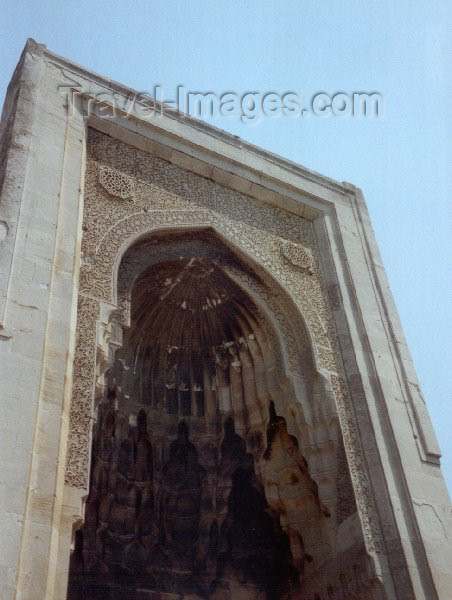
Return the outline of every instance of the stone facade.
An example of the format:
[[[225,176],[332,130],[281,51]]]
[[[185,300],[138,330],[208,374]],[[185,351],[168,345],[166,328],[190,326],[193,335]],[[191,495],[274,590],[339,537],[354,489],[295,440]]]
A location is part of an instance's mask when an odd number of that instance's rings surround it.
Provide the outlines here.
[[[124,110],[134,91],[92,74],[29,40],[8,90],[0,130],[0,348],[2,376],[2,479],[0,594],[4,599],[161,598],[445,599],[452,597],[450,503],[439,467],[440,454],[387,284],[361,192],[352,185],[337,183],[185,116],[169,113],[147,116],[136,105]]]

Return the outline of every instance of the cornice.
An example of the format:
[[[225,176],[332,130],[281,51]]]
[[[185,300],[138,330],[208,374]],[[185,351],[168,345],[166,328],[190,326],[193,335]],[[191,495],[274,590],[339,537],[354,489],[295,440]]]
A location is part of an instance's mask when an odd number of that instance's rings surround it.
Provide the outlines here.
[[[255,173],[254,184],[258,184],[256,176],[264,187],[266,182],[274,181],[298,195],[320,202],[320,206],[307,211],[306,217],[312,219],[316,217],[315,211],[319,210],[318,216],[322,213],[329,212],[337,204],[350,206],[351,196],[355,196],[357,188],[349,183],[342,183],[329,178],[278,155],[265,150],[223,130],[164,105],[164,113],[145,120],[134,111],[119,118],[96,118],[88,117],[87,124],[113,136],[118,135],[118,129],[123,127],[130,132],[150,139],[163,138],[168,142],[171,138],[184,146],[189,156],[193,154],[189,149],[190,145],[200,157],[200,151],[223,161],[223,171],[233,175],[241,171],[239,176],[243,176],[245,170]],[[104,77],[48,50],[46,46],[29,39],[26,44],[24,52],[43,59],[63,71],[69,78],[74,77],[74,91],[87,102],[96,100],[100,94],[112,92],[126,100],[140,95],[140,92]],[[163,105],[155,100],[156,109],[161,110]],[[104,97],[102,104],[107,107],[108,103]],[[299,197],[296,201],[303,203],[303,199]],[[298,215],[303,211],[297,210]]]

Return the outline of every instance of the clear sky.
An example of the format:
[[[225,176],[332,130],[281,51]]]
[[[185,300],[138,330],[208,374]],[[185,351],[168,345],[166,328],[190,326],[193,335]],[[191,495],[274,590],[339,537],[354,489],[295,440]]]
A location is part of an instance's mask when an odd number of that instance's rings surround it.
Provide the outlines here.
[[[265,118],[255,127],[234,119],[218,119],[212,123],[247,140],[333,178],[354,183],[364,191],[392,289],[424,393],[443,452],[443,471],[452,490],[452,433],[450,314],[451,231],[450,186],[446,164],[450,161],[450,98],[452,90],[447,57],[452,55],[447,33],[451,28],[450,2],[440,0],[358,1],[239,1],[216,2],[191,0],[187,2],[68,0],[64,2],[5,0],[2,7],[0,25],[0,102],[27,38],[32,37],[51,50],[101,74],[136,89],[151,92],[155,85],[162,85],[166,96],[174,96],[178,84],[190,91],[243,94],[247,92],[295,92],[306,101],[319,91],[328,93],[379,92],[385,98],[384,118]]]

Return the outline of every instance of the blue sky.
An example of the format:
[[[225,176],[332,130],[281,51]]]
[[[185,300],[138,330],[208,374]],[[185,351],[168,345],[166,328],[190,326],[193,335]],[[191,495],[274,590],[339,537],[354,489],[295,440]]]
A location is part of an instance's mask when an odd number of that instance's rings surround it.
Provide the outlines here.
[[[328,93],[379,92],[385,98],[384,118],[265,118],[254,127],[233,119],[218,119],[212,123],[247,140],[333,178],[354,183],[363,189],[392,289],[424,393],[443,452],[443,471],[452,490],[452,407],[448,377],[452,371],[450,337],[450,271],[451,191],[446,166],[451,154],[446,132],[451,130],[449,100],[452,90],[446,57],[452,53],[446,33],[451,27],[450,5],[445,1],[379,1],[282,2],[254,1],[216,3],[204,1],[179,2],[131,1],[127,3],[85,0],[60,2],[5,0],[0,25],[0,102],[27,37],[46,44],[48,48],[105,76],[142,91],[151,91],[155,85],[162,85],[166,96],[174,96],[177,85],[184,85],[187,90],[221,94],[225,92],[296,92],[305,102],[318,92]]]

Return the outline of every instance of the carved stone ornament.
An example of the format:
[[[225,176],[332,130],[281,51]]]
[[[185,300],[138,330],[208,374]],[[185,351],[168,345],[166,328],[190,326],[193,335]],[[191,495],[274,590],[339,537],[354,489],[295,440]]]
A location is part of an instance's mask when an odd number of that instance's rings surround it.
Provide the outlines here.
[[[134,187],[134,183],[132,179],[119,171],[108,166],[102,165],[99,170],[99,181],[103,188],[111,195],[117,198],[124,199],[129,199],[133,197]]]
[[[315,233],[311,222],[222,186],[90,129],[85,183],[83,258],[80,274],[79,302],[66,475],[66,485],[88,490],[90,442],[96,374],[96,340],[100,339],[99,333],[101,308],[107,306],[121,313],[118,274],[121,261],[127,249],[144,236],[164,231],[203,229],[214,231],[249,262],[250,268],[266,276],[268,284],[262,294],[266,306],[270,307],[282,296],[286,297],[287,308],[278,307],[286,314],[287,323],[298,322],[296,327],[290,326],[284,344],[291,343],[290,329],[306,331],[304,344],[309,342],[315,371],[331,381],[336,403],[334,419],[339,415],[346,453],[367,548],[372,552],[382,551],[379,527],[351,400],[349,395],[328,294],[320,269]],[[124,199],[133,197],[133,202],[113,202],[111,196]],[[297,379],[288,359],[287,376]]]
[[[380,537],[378,519],[371,500],[372,495],[367,475],[356,421],[351,404],[347,385],[344,379],[332,374],[331,381],[338,408],[346,453],[348,458],[350,473],[356,496],[356,500],[360,510],[360,516],[367,549],[375,552],[383,552],[383,547]]]
[[[285,259],[294,266],[307,273],[310,275],[314,274],[315,264],[312,252],[309,248],[300,244],[296,244],[282,239],[280,243],[281,248],[281,252]]]

